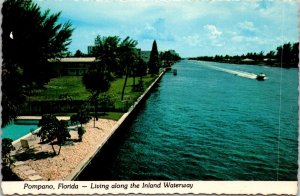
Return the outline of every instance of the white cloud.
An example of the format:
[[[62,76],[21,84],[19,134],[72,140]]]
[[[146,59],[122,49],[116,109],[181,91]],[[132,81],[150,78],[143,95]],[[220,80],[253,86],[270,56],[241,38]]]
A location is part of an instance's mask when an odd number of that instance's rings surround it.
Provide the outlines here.
[[[243,21],[245,22],[238,23],[238,26],[242,29],[250,31],[255,31],[256,30],[254,26],[253,22],[247,21]]]
[[[270,44],[271,40],[274,40],[272,39],[261,37],[256,36],[252,37],[241,35],[236,35],[231,38],[231,41],[236,43],[243,44],[256,44],[261,45]]]
[[[224,33],[217,29],[218,28],[214,25],[208,24],[204,26],[204,28],[208,33],[208,39],[210,40],[210,44],[213,46],[215,46],[219,47],[223,46],[223,43],[221,43],[220,38],[220,36]]]
[[[218,41],[215,41],[215,40],[211,42],[211,45],[219,47],[224,46],[224,44]]]
[[[207,24],[207,25],[204,26],[204,28],[208,31],[209,35],[209,38],[212,39],[216,39],[223,33],[217,29],[216,26]]]
[[[166,29],[165,19],[159,18],[157,20],[156,18],[153,22],[144,24],[144,25],[139,26],[139,28],[135,28],[133,32],[134,32],[134,36],[139,39],[145,39],[154,40],[154,39],[162,41],[174,41],[174,32],[167,28]]]
[[[191,46],[197,46],[201,45],[202,40],[200,39],[202,39],[200,35],[189,35],[187,36],[183,36],[180,40],[185,43]]]
[[[151,49],[152,40],[156,38],[159,48],[175,49],[177,51],[182,51],[182,56],[201,55],[201,53],[212,54],[231,52],[233,54],[237,52],[241,53],[251,52],[255,50],[267,50],[271,49],[285,41],[293,42],[297,40],[298,36],[297,26],[298,22],[297,17],[297,0],[281,1],[269,0],[225,1],[214,1],[176,0],[172,1],[166,0],[157,0],[153,1],[143,0],[129,0],[124,1],[94,0],[84,1],[64,0],[48,1],[34,0],[45,9],[50,8],[52,13],[62,11],[60,23],[70,19],[75,29],[72,38],[72,42],[69,49],[73,52],[79,49],[86,50],[87,45],[92,44],[96,34],[105,35],[117,35],[123,38],[129,36],[139,42],[138,46],[146,50]]]
[[[233,36],[231,39],[231,41],[236,42],[240,42],[244,41],[245,37],[240,35],[236,35],[237,36]]]

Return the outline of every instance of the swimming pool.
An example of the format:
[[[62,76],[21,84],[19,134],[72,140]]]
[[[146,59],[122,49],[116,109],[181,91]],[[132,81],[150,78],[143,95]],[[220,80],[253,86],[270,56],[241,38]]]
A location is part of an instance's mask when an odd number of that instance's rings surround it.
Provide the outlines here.
[[[11,123],[13,124],[8,125],[0,130],[2,130],[2,138],[9,138],[13,140],[16,140],[24,136],[29,133],[30,133],[30,130],[35,130],[39,127],[36,125],[22,125],[18,124]]]

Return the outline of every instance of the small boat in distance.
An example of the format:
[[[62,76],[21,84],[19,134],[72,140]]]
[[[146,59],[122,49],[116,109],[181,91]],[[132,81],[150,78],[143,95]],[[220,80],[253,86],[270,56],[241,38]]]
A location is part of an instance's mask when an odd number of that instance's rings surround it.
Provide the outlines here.
[[[177,74],[177,69],[173,69],[173,75],[176,76]]]
[[[256,78],[257,80],[261,81],[265,80],[266,76],[264,73],[259,73],[261,74],[258,74]]]

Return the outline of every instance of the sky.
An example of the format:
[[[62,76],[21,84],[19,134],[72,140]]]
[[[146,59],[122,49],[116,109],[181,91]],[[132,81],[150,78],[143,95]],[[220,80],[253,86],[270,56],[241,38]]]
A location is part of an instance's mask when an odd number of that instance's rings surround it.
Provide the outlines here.
[[[141,49],[151,51],[153,40],[156,40],[159,52],[172,49],[179,53],[181,57],[211,56],[218,55],[239,55],[251,52],[258,52],[262,51],[266,53],[271,50],[275,50],[278,46],[288,42],[294,43],[298,41],[298,0],[185,0],[68,0],[34,0],[43,10],[50,9],[52,14],[61,11],[59,22],[64,23],[69,20],[75,29],[72,35],[72,42],[68,49],[73,53],[78,49],[87,54],[87,46],[93,45],[97,35],[104,36],[108,36],[117,35],[123,39],[128,36],[133,39],[138,41],[137,47]]]

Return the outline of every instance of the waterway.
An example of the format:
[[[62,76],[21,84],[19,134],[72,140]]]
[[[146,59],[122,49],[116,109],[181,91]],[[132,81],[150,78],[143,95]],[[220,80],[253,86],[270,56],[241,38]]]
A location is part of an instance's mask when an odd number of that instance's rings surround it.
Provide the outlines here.
[[[174,77],[171,72],[164,75],[158,86],[152,93],[141,109],[131,125],[105,147],[81,174],[77,180],[265,180],[297,180],[298,130],[298,69],[284,69],[264,66],[224,64],[211,62],[191,61],[183,60],[172,67],[177,69],[178,75]],[[265,73],[268,78],[264,81],[257,81],[253,76],[261,72]]]

